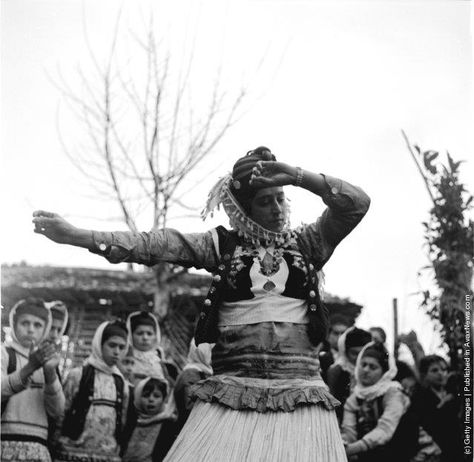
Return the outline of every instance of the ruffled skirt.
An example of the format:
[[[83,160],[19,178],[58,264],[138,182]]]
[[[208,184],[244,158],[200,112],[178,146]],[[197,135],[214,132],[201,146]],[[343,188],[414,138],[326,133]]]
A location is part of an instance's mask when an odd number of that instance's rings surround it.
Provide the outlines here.
[[[318,405],[299,406],[292,412],[268,412],[262,413],[251,410],[234,410],[215,403],[208,403],[198,400],[180,434],[167,455],[165,462],[306,462],[314,461],[321,462],[342,462],[347,461],[336,417],[335,412]]]
[[[266,462],[343,462],[347,460],[334,409],[339,403],[329,392],[319,373],[318,349],[310,343],[307,333],[307,325],[275,322],[267,322],[258,324],[221,327],[218,341],[212,352],[212,363],[215,375],[197,383],[193,388],[193,393],[198,399],[187,421],[165,460],[171,462],[189,461],[196,462]]]

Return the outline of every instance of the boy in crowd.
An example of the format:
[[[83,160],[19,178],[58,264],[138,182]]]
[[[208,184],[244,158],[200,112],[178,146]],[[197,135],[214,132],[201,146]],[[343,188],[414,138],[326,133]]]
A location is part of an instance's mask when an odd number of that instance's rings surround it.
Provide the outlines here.
[[[59,356],[54,345],[48,338],[52,320],[51,312],[40,298],[28,298],[18,302],[10,312],[11,340],[2,345],[1,352],[1,399],[2,403],[1,434],[1,445],[2,461],[35,461],[50,462],[51,458],[47,445],[48,433],[48,418],[57,419],[63,414],[65,402],[63,391],[56,370],[59,363]]]

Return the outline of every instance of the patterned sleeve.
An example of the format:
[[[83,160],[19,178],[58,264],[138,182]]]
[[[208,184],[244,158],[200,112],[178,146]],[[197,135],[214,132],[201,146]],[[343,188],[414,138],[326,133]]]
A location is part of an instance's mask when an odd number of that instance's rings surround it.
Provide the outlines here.
[[[211,230],[204,233],[181,233],[174,229],[167,228],[149,232],[93,232],[94,247],[89,251],[104,256],[110,263],[132,262],[151,266],[163,261],[178,264],[185,267],[203,268],[209,271],[213,271],[217,265],[217,257]]]
[[[326,192],[322,196],[323,201],[328,207],[318,219],[315,223],[304,226],[300,232],[300,238],[305,241],[306,247],[311,250],[309,256],[316,264],[320,270],[329,259],[337,245],[353,230],[362,219],[367,212],[370,204],[370,199],[366,193],[360,188],[344,181],[327,175],[323,175],[326,183]]]

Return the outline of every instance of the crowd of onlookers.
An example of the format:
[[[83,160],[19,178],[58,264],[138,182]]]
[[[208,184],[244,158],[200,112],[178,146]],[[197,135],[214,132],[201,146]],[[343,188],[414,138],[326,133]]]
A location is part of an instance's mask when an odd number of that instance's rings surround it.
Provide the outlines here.
[[[145,311],[132,312],[125,322],[118,320],[104,322],[97,327],[92,342],[90,355],[80,367],[70,369],[62,378],[59,366],[62,362],[60,345],[68,323],[67,307],[60,301],[46,303],[37,298],[28,298],[17,303],[9,312],[9,336],[2,346],[2,369],[1,402],[2,408],[1,443],[2,461],[141,461],[162,460],[180,432],[193,405],[191,385],[213,374],[211,363],[211,345],[191,343],[187,363],[181,372],[167,357],[161,346],[160,327],[154,315]],[[425,356],[413,333],[400,339],[411,351],[411,363],[397,360],[386,345],[385,331],[379,327],[365,330],[352,326],[345,318],[336,316],[332,320],[329,335],[320,350],[321,373],[331,392],[341,403],[337,411],[342,436],[349,459],[361,462],[454,462],[462,459],[460,406],[458,377],[451,371],[445,359],[436,355]]]
[[[320,354],[322,374],[331,392],[341,403],[337,413],[342,435],[348,456],[360,462],[385,462],[462,461],[461,403],[460,396],[461,379],[454,371],[450,371],[447,361],[439,355],[425,355],[414,331],[397,339],[409,353],[410,362],[398,360],[386,345],[386,333],[380,326],[365,330],[352,326],[342,317],[337,316],[332,319],[329,335]]]

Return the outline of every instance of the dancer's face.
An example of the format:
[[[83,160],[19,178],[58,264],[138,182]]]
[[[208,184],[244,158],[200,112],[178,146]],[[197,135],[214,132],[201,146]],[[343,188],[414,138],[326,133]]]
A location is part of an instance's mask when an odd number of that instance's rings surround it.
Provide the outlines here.
[[[46,323],[43,319],[32,314],[22,314],[18,316],[15,326],[15,335],[19,342],[23,347],[30,348],[32,344],[37,344],[43,336]]]
[[[133,347],[141,351],[148,351],[154,348],[156,344],[157,336],[152,326],[148,325],[138,325],[132,334],[133,343]]]
[[[381,378],[383,374],[383,370],[379,362],[374,358],[368,356],[366,357],[362,357],[360,363],[359,379],[360,383],[364,386],[370,386],[376,383]]]
[[[126,351],[126,341],[123,337],[117,336],[112,336],[103,343],[102,348],[102,354],[104,362],[109,366],[117,365],[124,355]]]
[[[250,204],[250,215],[253,220],[268,230],[275,232],[281,232],[285,226],[288,210],[287,202],[284,194],[283,187],[278,186],[261,189],[257,191]]]

